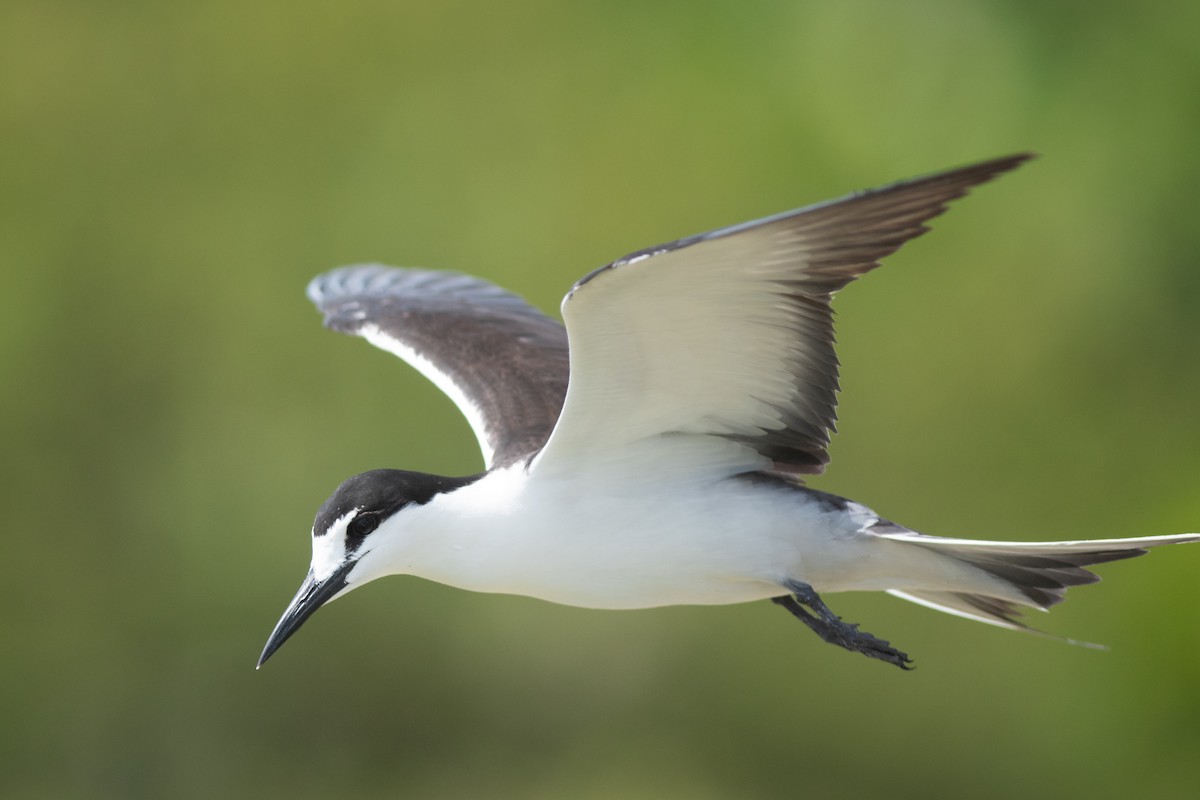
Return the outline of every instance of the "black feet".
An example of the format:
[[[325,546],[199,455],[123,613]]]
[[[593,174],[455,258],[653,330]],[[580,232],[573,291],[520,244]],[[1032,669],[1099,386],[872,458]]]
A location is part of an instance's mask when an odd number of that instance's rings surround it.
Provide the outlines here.
[[[873,658],[885,661],[905,670],[910,670],[911,659],[904,653],[894,648],[886,641],[858,629],[857,625],[844,622],[827,607],[813,588],[805,583],[788,581],[785,587],[794,594],[772,598],[773,602],[782,606],[808,626],[824,641]]]

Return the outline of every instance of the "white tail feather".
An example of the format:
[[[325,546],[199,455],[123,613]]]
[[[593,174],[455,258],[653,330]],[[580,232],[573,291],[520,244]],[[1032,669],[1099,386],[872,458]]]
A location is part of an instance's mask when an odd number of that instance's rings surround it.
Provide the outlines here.
[[[1068,587],[1098,582],[1100,577],[1086,568],[1091,565],[1143,555],[1152,547],[1200,541],[1200,534],[1188,534],[1119,539],[1026,543],[968,540],[935,537],[905,530],[877,533],[880,537],[899,542],[908,542],[962,562],[982,572],[978,585],[950,588],[943,586],[889,590],[889,594],[937,610],[1004,628],[1048,635],[1027,626],[1020,618],[1021,607],[1026,606],[1045,611],[1063,600]],[[1016,593],[997,594],[995,579]],[[1102,646],[1066,639],[1069,643],[1098,648]]]

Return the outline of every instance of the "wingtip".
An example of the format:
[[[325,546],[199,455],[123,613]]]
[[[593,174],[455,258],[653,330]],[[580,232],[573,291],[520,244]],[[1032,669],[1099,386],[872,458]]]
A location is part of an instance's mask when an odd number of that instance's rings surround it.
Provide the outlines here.
[[[983,162],[984,165],[993,164],[998,168],[994,174],[999,174],[1011,170],[1040,156],[1034,151],[1025,151],[994,159],[989,162]]]
[[[958,167],[932,173],[913,179],[900,181],[892,186],[898,188],[913,184],[936,184],[942,182],[950,182],[959,186],[963,194],[972,187],[987,182],[1020,166],[1038,157],[1037,152],[1025,151],[968,164]]]

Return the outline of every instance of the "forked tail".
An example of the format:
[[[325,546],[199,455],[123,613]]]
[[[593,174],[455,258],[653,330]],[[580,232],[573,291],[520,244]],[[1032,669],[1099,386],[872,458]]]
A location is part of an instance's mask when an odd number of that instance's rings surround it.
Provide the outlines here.
[[[1123,539],[1035,543],[1018,543],[941,538],[905,531],[879,534],[882,538],[911,543],[975,568],[985,574],[969,584],[952,588],[889,590],[892,595],[945,612],[1006,628],[1041,633],[1026,625],[1020,618],[1021,606],[1046,610],[1065,599],[1067,588],[1099,581],[1101,577],[1085,568],[1092,565],[1139,556],[1156,546],[1200,541],[1200,533]]]

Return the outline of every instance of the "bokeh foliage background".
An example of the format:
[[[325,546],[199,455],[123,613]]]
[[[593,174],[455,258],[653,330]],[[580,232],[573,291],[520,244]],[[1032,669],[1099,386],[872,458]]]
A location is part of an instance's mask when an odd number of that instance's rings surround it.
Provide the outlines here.
[[[364,259],[473,271],[519,291],[547,310],[582,272],[641,246],[932,170],[1028,148],[1044,157],[974,195],[839,301],[845,392],[832,472],[814,482],[928,533],[1020,539],[1168,533],[1200,528],[1200,241],[1195,188],[1200,181],[1200,5],[1193,2],[605,2],[83,2],[7,0],[0,7],[0,447],[5,528],[0,697],[0,793],[7,797],[836,798],[889,797],[1188,797],[1200,772],[1200,549],[1179,548],[1102,570],[1110,579],[1035,622],[1056,633],[1111,643],[1106,654],[952,619],[883,596],[833,598],[838,610],[918,657],[910,675],[827,646],[769,604],[608,614],[459,592],[414,579],[385,580],[324,610],[258,674],[252,665],[305,569],[312,512],[345,475],[383,465],[461,474],[479,467],[472,436],[451,405],[414,373],[363,343],[323,331],[301,290],[315,272]]]

